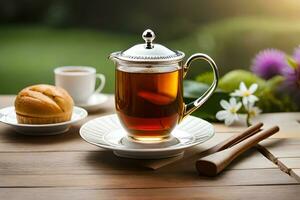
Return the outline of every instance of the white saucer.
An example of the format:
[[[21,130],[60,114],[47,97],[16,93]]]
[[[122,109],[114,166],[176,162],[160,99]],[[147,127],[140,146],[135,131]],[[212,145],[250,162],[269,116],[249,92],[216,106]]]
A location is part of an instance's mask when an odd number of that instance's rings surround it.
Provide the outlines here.
[[[69,130],[70,126],[76,122],[77,122],[83,119],[87,116],[87,111],[83,109],[78,107],[74,107],[72,117],[70,121],[63,122],[59,123],[49,124],[19,124],[17,121],[15,111],[15,109],[12,105],[11,107],[7,107],[0,110],[0,122],[7,124],[11,126],[15,129],[16,132],[28,135],[53,135],[63,133]]]
[[[100,108],[102,105],[102,104],[106,102],[108,98],[108,96],[103,94],[98,93],[94,93],[87,101],[86,103],[79,103],[75,105],[83,108],[89,112],[93,112]]]
[[[173,130],[171,139],[166,142],[161,143],[149,144],[134,142],[130,141],[126,136],[126,131],[122,127],[116,114],[112,114],[94,119],[84,124],[80,130],[80,134],[83,139],[89,143],[106,149],[113,150],[114,154],[121,157],[144,159],[155,159],[171,157],[183,154],[185,149],[202,143],[210,139],[214,134],[214,130],[213,125],[206,121],[196,117],[190,116],[187,117]]]

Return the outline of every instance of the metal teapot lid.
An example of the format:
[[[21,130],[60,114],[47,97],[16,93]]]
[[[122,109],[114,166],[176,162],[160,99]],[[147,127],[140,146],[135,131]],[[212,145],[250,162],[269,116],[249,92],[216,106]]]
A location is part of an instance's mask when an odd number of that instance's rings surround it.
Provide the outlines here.
[[[182,60],[184,56],[184,53],[176,50],[174,51],[164,46],[159,44],[153,43],[154,38],[155,40],[155,35],[153,31],[149,29],[148,29],[143,32],[142,36],[146,43],[142,44],[137,44],[126,50],[117,52],[111,54],[111,58],[112,57],[125,61],[132,62],[153,62],[157,63],[162,62],[178,62]]]

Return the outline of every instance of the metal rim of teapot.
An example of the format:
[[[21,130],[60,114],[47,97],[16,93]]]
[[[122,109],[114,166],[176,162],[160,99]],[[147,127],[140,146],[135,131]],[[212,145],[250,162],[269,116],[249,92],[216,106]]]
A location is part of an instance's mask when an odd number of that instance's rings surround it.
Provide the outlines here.
[[[115,59],[121,61],[129,62],[144,63],[151,63],[155,64],[162,63],[177,63],[181,61],[182,61],[185,56],[185,55],[183,52],[179,51],[175,51],[176,53],[175,55],[169,56],[127,56],[122,54],[122,51],[117,51],[119,52],[115,52],[110,55],[109,58],[113,60]]]

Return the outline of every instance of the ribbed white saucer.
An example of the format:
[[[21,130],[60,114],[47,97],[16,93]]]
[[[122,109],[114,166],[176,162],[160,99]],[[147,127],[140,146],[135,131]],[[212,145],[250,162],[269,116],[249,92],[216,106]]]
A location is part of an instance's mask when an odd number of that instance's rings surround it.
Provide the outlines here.
[[[126,136],[126,131],[122,127],[116,114],[113,114],[97,118],[89,121],[82,126],[80,130],[80,134],[83,139],[89,143],[107,149],[113,150],[114,154],[121,157],[141,159],[155,159],[171,157],[183,154],[185,149],[202,143],[210,139],[214,134],[214,130],[213,125],[206,121],[196,117],[190,116],[186,117],[172,132],[172,137],[166,142],[151,144],[139,143],[130,141]]]
[[[17,120],[14,106],[10,106],[12,107],[8,107],[0,109],[0,122],[4,123],[11,126],[16,132],[27,135],[34,135],[38,136],[49,135],[54,135],[63,133],[69,130],[70,126],[75,123],[83,119],[88,115],[86,110],[82,108],[74,106],[72,115],[71,120],[64,122],[48,124],[21,124],[17,122]]]

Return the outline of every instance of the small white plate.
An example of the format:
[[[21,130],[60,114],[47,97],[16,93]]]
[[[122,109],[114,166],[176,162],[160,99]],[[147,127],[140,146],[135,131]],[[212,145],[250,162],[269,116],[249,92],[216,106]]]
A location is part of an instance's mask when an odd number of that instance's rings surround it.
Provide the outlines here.
[[[89,112],[93,112],[100,108],[104,102],[105,103],[107,101],[108,97],[107,95],[96,93],[95,93],[86,101],[88,102],[84,103],[77,104],[75,105],[81,107],[85,109]]]
[[[94,119],[84,124],[80,130],[80,134],[83,139],[89,143],[106,149],[113,150],[114,154],[121,157],[141,159],[157,159],[171,157],[183,154],[185,149],[197,145],[206,141],[213,137],[214,133],[214,129],[213,125],[206,121],[196,117],[190,116],[186,117],[172,132],[172,139],[166,142],[151,144],[139,143],[133,144],[126,136],[126,131],[122,127],[116,114],[112,114]]]
[[[82,108],[76,107],[73,108],[73,112],[71,120],[69,121],[59,123],[49,124],[19,124],[17,121],[15,111],[15,109],[12,105],[11,107],[7,107],[0,110],[0,122],[7,124],[14,128],[16,132],[28,135],[53,135],[63,133],[69,130],[70,126],[76,122],[77,122],[83,119],[87,116],[87,111]]]

